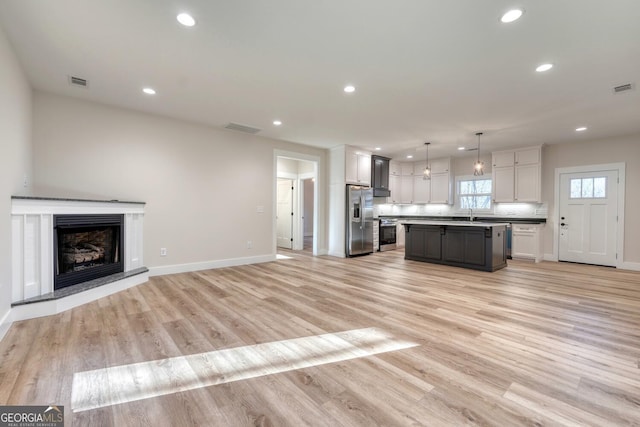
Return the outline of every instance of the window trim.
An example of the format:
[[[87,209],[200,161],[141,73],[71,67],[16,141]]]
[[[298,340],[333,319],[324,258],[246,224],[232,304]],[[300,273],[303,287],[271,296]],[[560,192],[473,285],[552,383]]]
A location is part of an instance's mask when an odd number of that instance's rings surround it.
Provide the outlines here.
[[[477,213],[490,214],[494,214],[495,204],[492,197],[493,187],[493,182],[492,175],[484,175],[480,176],[470,175],[455,176],[455,209],[457,213],[463,213],[468,214],[469,210],[468,208],[462,208],[460,198],[461,198],[460,187],[460,181],[472,181],[487,180],[491,181],[491,187],[492,191],[489,193],[480,193],[475,195],[483,196],[488,195],[490,199],[490,207],[486,209],[473,209],[474,215]]]

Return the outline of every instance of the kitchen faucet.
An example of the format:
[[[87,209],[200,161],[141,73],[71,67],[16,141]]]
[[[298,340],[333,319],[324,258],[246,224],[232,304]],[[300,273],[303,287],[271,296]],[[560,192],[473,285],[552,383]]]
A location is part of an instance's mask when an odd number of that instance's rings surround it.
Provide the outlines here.
[[[473,209],[471,208],[469,208],[469,221],[472,222],[473,222],[474,219],[473,214]]]

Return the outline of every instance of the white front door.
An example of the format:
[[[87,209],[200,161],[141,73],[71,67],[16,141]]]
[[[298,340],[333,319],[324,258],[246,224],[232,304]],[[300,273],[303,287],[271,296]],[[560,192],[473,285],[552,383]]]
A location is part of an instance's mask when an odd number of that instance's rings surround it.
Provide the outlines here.
[[[293,233],[293,180],[278,178],[277,183],[277,246],[283,248],[292,249]]]
[[[610,266],[616,266],[616,250],[618,207],[618,170],[604,170],[576,173],[560,173],[559,238],[559,261],[565,261]]]

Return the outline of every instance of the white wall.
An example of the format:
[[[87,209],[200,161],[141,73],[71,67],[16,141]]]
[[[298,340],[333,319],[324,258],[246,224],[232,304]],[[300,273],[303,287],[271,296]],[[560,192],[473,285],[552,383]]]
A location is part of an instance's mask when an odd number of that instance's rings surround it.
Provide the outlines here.
[[[4,335],[9,325],[7,316],[10,310],[11,280],[11,223],[10,219],[11,205],[11,195],[28,194],[28,188],[23,187],[23,181],[25,174],[30,181],[32,176],[31,157],[32,92],[32,91],[4,33],[0,27],[0,339]]]
[[[325,178],[325,150],[190,123],[35,91],[34,102],[34,159],[36,192],[60,197],[71,195],[146,202],[145,219],[145,263],[149,268],[221,260],[238,259],[275,254],[273,235],[274,220],[272,207],[275,190],[274,149],[320,157],[319,177],[321,184]],[[160,257],[160,247],[167,248],[168,256]],[[320,238],[319,248],[326,247],[325,239]],[[257,213],[257,206],[264,206],[264,213]],[[251,239],[253,248],[246,248]],[[319,219],[324,220],[323,210]]]
[[[625,228],[624,262],[640,263],[640,221],[638,221],[638,212],[640,212],[640,191],[636,188],[640,180],[640,134],[630,136],[594,140],[548,145],[543,148],[542,183],[542,199],[549,204],[549,215],[544,236],[544,244],[545,254],[551,254],[553,250],[553,231],[555,219],[554,193],[555,189],[555,169],[559,168],[625,162],[626,167]]]
[[[278,157],[277,162],[277,169],[278,177],[291,179],[295,178],[297,179],[299,168],[300,161],[293,159]]]

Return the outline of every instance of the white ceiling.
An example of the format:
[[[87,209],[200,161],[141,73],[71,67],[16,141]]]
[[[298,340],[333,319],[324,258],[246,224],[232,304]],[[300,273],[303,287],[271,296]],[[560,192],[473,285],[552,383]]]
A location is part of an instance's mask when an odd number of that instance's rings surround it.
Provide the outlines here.
[[[483,130],[482,149],[593,139],[640,132],[640,90],[613,95],[613,86],[640,82],[640,1],[636,0],[417,0],[232,0],[0,0],[0,26],[5,30],[35,89],[221,127],[233,122],[263,129],[258,135],[322,147],[348,144],[370,149],[381,147],[381,153],[395,158],[423,148],[423,141],[431,141],[430,156],[457,155],[457,145],[476,146],[475,132]],[[525,15],[513,24],[500,23],[500,15],[513,6],[525,7]],[[198,20],[195,27],[185,28],[174,17],[187,10]],[[68,75],[89,79],[89,89],[69,86]],[[556,64],[550,72],[537,73],[534,68],[545,61]],[[157,89],[157,96],[143,95],[141,89],[147,85]],[[348,82],[356,86],[356,93],[346,95],[342,89]],[[574,132],[577,126],[588,126],[587,132]],[[274,118],[284,121],[281,127],[272,126]]]

